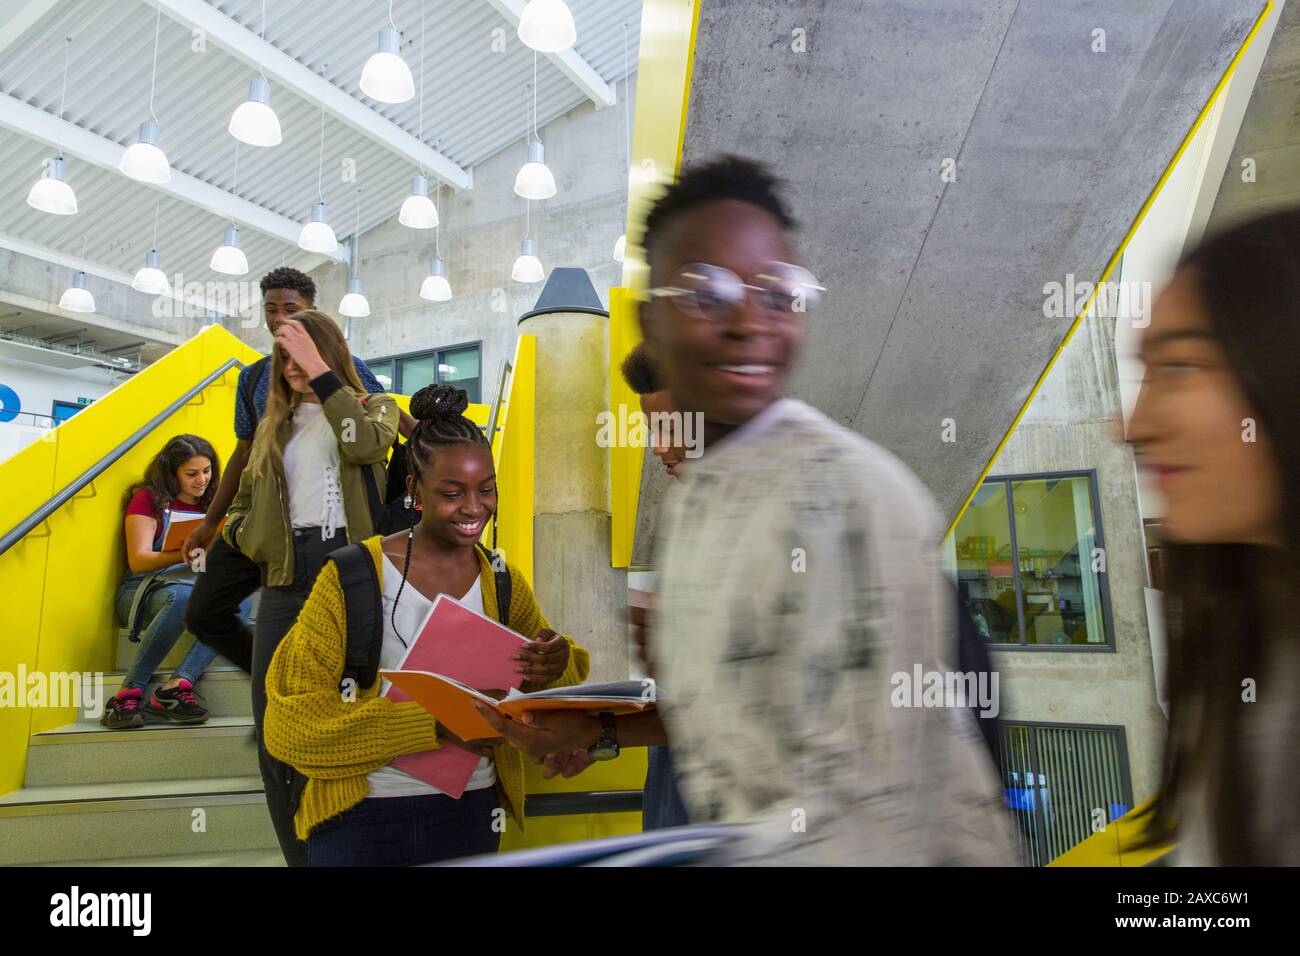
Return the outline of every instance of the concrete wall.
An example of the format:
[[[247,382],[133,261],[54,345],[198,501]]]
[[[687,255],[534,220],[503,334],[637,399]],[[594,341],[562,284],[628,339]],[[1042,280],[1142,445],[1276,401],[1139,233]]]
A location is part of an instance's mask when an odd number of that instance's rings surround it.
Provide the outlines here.
[[[361,236],[360,274],[371,309],[369,318],[352,320],[351,343],[354,353],[373,358],[482,340],[482,400],[494,396],[501,358],[513,358],[517,319],[531,308],[545,283],[523,285],[510,279],[510,270],[525,232],[525,202],[513,193],[514,178],[525,157],[522,130],[519,143],[474,168],[474,188],[458,194],[444,188],[440,202],[441,250],[454,299],[443,303],[426,302],[417,295],[434,256],[434,232],[416,232],[398,223],[396,208],[391,219]],[[558,192],[551,200],[532,203],[531,232],[544,268],[575,266],[586,268],[603,304],[608,305],[608,289],[620,282],[621,265],[612,259],[614,243],[625,227],[627,191],[624,111],[621,103],[599,111],[588,102],[540,129],[548,164],[556,177]],[[328,263],[314,271],[320,308],[333,315],[346,289],[347,267]],[[240,332],[255,347],[266,349],[270,341],[263,328]],[[333,209],[339,234],[346,232],[347,203]],[[630,85],[635,96],[635,74]]]
[[[994,650],[994,662],[1001,674],[1004,719],[1114,725],[1124,726],[1135,801],[1151,796],[1158,781],[1165,720],[1157,704],[1144,594],[1147,577],[1132,451],[1120,441],[1122,421],[1115,356],[1113,321],[1090,317],[1081,325],[992,468],[991,476],[1095,469],[1100,498],[1097,503],[1104,542],[1115,652]]]
[[[787,181],[807,260],[828,289],[824,308],[810,318],[808,342],[791,391],[899,455],[931,489],[945,515],[955,515],[1070,325],[1069,318],[1046,319],[1041,312],[1043,284],[1072,274],[1096,280],[1263,8],[1264,0],[924,0],[861,0],[857,2],[706,0],[701,6],[684,150],[687,163],[733,151],[768,161]],[[943,419],[957,419],[957,444],[943,441]],[[1105,30],[1105,51],[1097,48],[1097,30]]]

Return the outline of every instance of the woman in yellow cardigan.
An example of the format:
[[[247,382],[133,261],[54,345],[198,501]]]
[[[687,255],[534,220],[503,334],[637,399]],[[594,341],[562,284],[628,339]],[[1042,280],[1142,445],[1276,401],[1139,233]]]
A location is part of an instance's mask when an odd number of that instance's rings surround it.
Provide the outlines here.
[[[417,702],[385,699],[386,681],[378,680],[349,701],[340,692],[346,649],[345,603],[336,565],[327,561],[295,625],[276,650],[266,678],[267,706],[264,729],[268,751],[307,778],[295,817],[296,835],[308,844],[308,865],[412,865],[496,851],[507,813],[523,826],[523,754],[501,740],[464,742],[439,725]],[[438,384],[419,390],[409,408],[418,423],[409,440],[407,489],[420,518],[408,531],[366,541],[378,572],[384,619],[380,668],[396,667],[434,599],[442,592],[496,619],[498,613],[494,569],[476,542],[498,506],[491,450],[478,426],[463,416],[468,404],[464,390]],[[589,652],[551,630],[524,578],[510,566],[511,594],[507,625],[530,641],[516,657],[524,691],[583,682],[589,671]],[[397,756],[455,745],[481,756],[463,795],[458,800],[390,765]]]

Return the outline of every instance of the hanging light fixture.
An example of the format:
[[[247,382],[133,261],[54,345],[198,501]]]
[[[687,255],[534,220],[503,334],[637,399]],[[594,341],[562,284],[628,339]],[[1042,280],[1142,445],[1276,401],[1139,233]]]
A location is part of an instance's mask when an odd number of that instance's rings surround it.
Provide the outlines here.
[[[234,110],[228,125],[228,130],[236,139],[249,145],[264,147],[272,147],[280,144],[282,140],[281,128],[277,116],[270,105],[270,85],[259,65],[259,74],[250,82],[249,97]],[[266,9],[264,0],[262,4],[262,27],[258,37],[265,42]]]
[[[65,179],[65,162],[60,148],[55,156],[45,161],[43,175],[32,185],[26,200],[28,205],[40,211],[57,215],[74,215],[78,210],[75,194]],[[59,115],[60,120],[64,117],[71,38],[67,36],[65,48],[65,65]]]
[[[32,186],[27,197],[27,204],[40,211],[57,215],[73,215],[79,210],[74,192],[65,180],[65,162],[61,155],[46,160],[44,164],[44,174]]]
[[[214,271],[229,275],[244,275],[248,273],[249,269],[246,256],[240,247],[240,234],[237,226],[232,225],[224,231],[222,245],[215,250],[211,258],[210,267]]]
[[[404,201],[399,212],[399,222],[409,228],[425,230],[438,226],[438,215],[435,205],[428,197],[428,181],[422,169],[412,177],[410,194]],[[418,137],[423,144],[423,101],[424,79],[424,12],[421,8],[421,69],[420,98],[418,114]]]
[[[161,11],[160,6],[156,21],[155,42],[149,108],[150,118],[140,125],[137,141],[125,150],[119,162],[119,169],[124,175],[142,182],[157,184],[170,181],[170,169],[168,160],[160,145],[160,130],[154,110],[154,94],[156,78]]]
[[[335,232],[328,223],[327,207],[323,199],[323,157],[325,113],[322,107],[319,160],[318,165],[318,199],[311,207],[310,219],[301,229],[298,244],[300,248],[310,252],[331,253],[337,249],[338,244]]]
[[[214,271],[229,275],[245,275],[249,270],[247,259],[240,246],[239,230],[232,219],[231,225],[225,229],[222,245],[215,250],[211,258],[210,267]],[[235,162],[234,181],[231,192],[235,196],[237,187],[239,142],[237,140],[235,150]]]
[[[357,189],[356,218],[351,244],[350,269],[351,274],[348,281],[347,292],[339,303],[339,313],[347,317],[361,318],[370,316],[370,307],[364,294],[361,278],[356,274],[359,268],[359,204],[360,190]]]
[[[630,75],[628,63],[628,25],[626,20],[623,25],[624,49],[624,94],[625,116],[625,138],[627,161],[629,170],[631,163],[630,138]],[[626,243],[627,236],[625,231],[616,241],[613,252],[614,260],[621,263],[625,261]]]
[[[387,103],[403,103],[414,97],[414,82],[409,68],[400,55],[400,35],[392,18],[392,0],[389,1],[389,26],[384,27],[379,33],[379,49],[366,61],[359,84],[362,92],[372,99]]]
[[[165,274],[161,269],[161,260],[156,248],[157,242],[157,233],[160,202],[156,202],[154,236],[153,246],[145,256],[145,265],[138,270],[133,279],[132,288],[143,293],[155,295],[170,295],[172,290]]]
[[[544,162],[544,147],[537,135],[536,120],[536,52],[534,58],[533,109],[533,140],[527,144],[527,162],[519,169],[514,186],[515,194],[530,200],[543,200],[553,197],[557,191],[554,176]],[[526,122],[526,142],[528,137]]]
[[[432,229],[438,225],[438,216],[435,205],[428,197],[428,181],[424,175],[417,173],[411,179],[411,194],[404,200],[399,213],[399,223],[414,229]]]
[[[62,295],[59,303],[59,307],[68,311],[83,313],[92,313],[96,310],[94,296],[88,289],[86,283],[86,274],[83,269],[74,273],[71,286],[66,289]],[[86,238],[83,234],[82,262],[84,267]]]
[[[280,144],[282,140],[281,128],[277,117],[270,105],[270,85],[265,76],[259,73],[250,83],[248,98],[236,108],[230,119],[228,130],[235,138],[249,145],[261,147],[272,147]]]
[[[419,293],[421,298],[431,301],[449,301],[452,297],[452,292],[448,281],[445,277],[443,262],[440,255],[440,229],[435,235],[435,257],[432,262],[430,275],[423,281]],[[436,195],[440,195],[440,187]]]
[[[523,283],[535,283],[544,278],[544,270],[540,261],[535,254],[534,241],[529,237],[530,225],[530,209],[526,209],[526,234],[521,243],[521,252],[514,262],[511,273],[511,279]]]
[[[561,52],[572,47],[576,40],[576,28],[572,14],[563,0],[530,0],[522,11],[517,32],[522,42],[536,51],[551,53]]]

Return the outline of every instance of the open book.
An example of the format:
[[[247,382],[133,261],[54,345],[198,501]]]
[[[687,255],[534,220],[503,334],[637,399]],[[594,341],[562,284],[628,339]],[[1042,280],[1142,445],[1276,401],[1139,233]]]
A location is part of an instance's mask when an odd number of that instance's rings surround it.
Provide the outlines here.
[[[415,670],[382,670],[381,674],[419,703],[442,724],[465,741],[495,737],[499,735],[474,707],[475,701],[488,705],[506,717],[517,720],[530,711],[559,710],[578,710],[588,712],[634,713],[654,708],[656,701],[656,687],[651,679],[552,688],[524,694],[512,688],[500,700],[445,675]]]

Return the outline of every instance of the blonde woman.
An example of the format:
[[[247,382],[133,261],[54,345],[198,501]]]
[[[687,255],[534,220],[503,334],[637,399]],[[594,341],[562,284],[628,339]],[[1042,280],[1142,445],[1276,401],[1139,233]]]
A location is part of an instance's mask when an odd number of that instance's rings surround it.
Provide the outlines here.
[[[385,487],[384,461],[397,433],[398,407],[387,393],[367,394],[359,380],[346,342],[333,318],[319,311],[305,310],[278,324],[272,356],[271,385],[266,411],[255,433],[249,459],[223,531],[224,540],[260,566],[262,586],[253,641],[251,681],[260,763],[268,805],[285,860],[292,866],[305,864],[305,846],[294,837],[287,768],[267,755],[261,727],[266,706],[265,676],[274,651],[305,602],[326,555],[350,542],[364,540],[374,533],[373,490]]]

